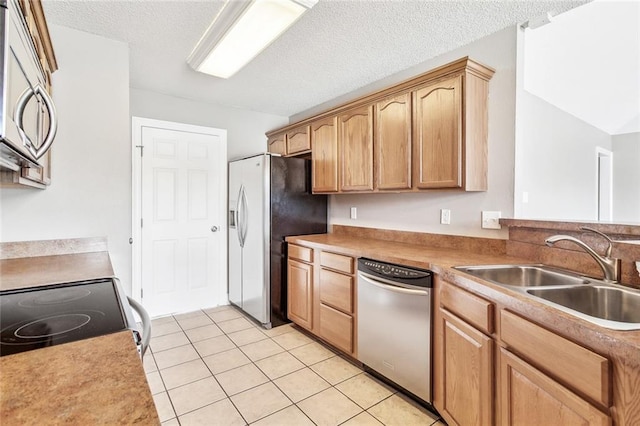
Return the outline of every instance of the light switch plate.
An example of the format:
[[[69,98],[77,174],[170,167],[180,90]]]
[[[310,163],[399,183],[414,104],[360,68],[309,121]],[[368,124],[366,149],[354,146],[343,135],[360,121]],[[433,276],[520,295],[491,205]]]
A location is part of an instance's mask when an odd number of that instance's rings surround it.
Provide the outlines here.
[[[350,218],[353,219],[357,219],[357,207],[351,207],[350,212]]]
[[[482,228],[487,229],[501,229],[501,225],[499,224],[499,220],[501,217],[501,211],[482,211]]]

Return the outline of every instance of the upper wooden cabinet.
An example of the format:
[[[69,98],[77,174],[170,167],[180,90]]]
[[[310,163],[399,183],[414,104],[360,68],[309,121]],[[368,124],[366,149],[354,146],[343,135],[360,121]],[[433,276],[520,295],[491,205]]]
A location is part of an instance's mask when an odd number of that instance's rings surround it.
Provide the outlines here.
[[[268,152],[276,154],[285,155],[287,154],[286,139],[286,133],[280,133],[270,136],[268,139]]]
[[[438,188],[459,188],[462,184],[461,174],[462,134],[462,110],[461,105],[462,75],[436,83],[428,85],[413,92],[414,107],[415,163],[414,170],[416,187],[421,189]]]
[[[311,150],[310,129],[308,125],[298,127],[287,132],[286,139],[287,155],[292,155],[307,152]]]
[[[338,130],[337,117],[333,116],[312,123],[311,128],[312,156],[312,187],[314,193],[329,193],[338,191]]]
[[[373,110],[372,105],[361,108],[355,109],[342,114],[338,117],[339,133],[340,173],[340,191],[368,191],[373,190]]]
[[[412,155],[411,94],[405,93],[400,95],[385,99],[376,103],[375,108],[375,118],[374,141],[375,186],[380,190],[399,190],[411,188],[411,174],[412,168],[411,159]]]
[[[330,132],[332,147],[338,147],[338,161],[330,164],[337,167],[339,187],[314,185],[314,193],[413,191],[451,189],[469,191],[487,191],[487,148],[488,140],[487,113],[488,85],[494,70],[465,57],[386,89],[376,92],[289,126],[269,132],[268,137],[283,132],[289,133],[311,124],[312,158],[319,158],[315,150],[326,149]],[[332,129],[323,129],[322,144],[316,143],[319,137],[315,135],[320,123],[327,125],[325,120],[332,120],[338,116],[337,140]],[[296,145],[304,146],[302,135]],[[287,145],[291,146],[289,140],[293,135],[287,134]],[[325,170],[318,174],[324,178]],[[321,163],[326,170],[327,164]],[[314,161],[313,167],[319,165]]]

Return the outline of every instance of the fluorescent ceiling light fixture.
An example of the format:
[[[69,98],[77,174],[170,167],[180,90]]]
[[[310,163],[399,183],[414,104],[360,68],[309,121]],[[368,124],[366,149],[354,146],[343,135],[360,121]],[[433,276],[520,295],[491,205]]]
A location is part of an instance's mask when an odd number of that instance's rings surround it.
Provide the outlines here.
[[[225,4],[187,59],[188,64],[197,71],[224,78],[230,77],[249,62],[290,27],[294,23],[308,10],[316,4],[318,0],[228,0]]]

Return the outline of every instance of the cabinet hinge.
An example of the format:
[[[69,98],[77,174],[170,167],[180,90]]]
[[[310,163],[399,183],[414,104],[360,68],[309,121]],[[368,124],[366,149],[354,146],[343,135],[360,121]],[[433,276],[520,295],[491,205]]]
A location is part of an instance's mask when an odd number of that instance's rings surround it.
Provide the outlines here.
[[[140,225],[142,229],[143,225],[143,218],[141,218],[141,225]]]
[[[139,148],[140,148],[140,153],[141,157],[143,156],[143,152],[144,146],[142,145],[137,145],[134,147]]]
[[[141,289],[141,300],[144,296],[143,295],[143,289]]]

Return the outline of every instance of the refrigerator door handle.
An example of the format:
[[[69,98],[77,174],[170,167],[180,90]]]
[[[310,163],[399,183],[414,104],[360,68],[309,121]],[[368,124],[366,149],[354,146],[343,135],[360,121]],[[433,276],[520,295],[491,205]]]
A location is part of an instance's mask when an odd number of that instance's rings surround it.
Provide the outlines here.
[[[247,201],[246,192],[244,186],[242,188],[242,192],[241,196],[242,200],[242,222],[241,226],[242,238],[243,247],[246,240],[248,229],[248,209],[249,207]]]
[[[242,216],[241,212],[242,204],[242,195],[245,187],[241,184],[238,194],[236,205],[235,215],[236,215],[237,234],[239,242],[241,248],[244,247],[244,242],[242,232]]]

